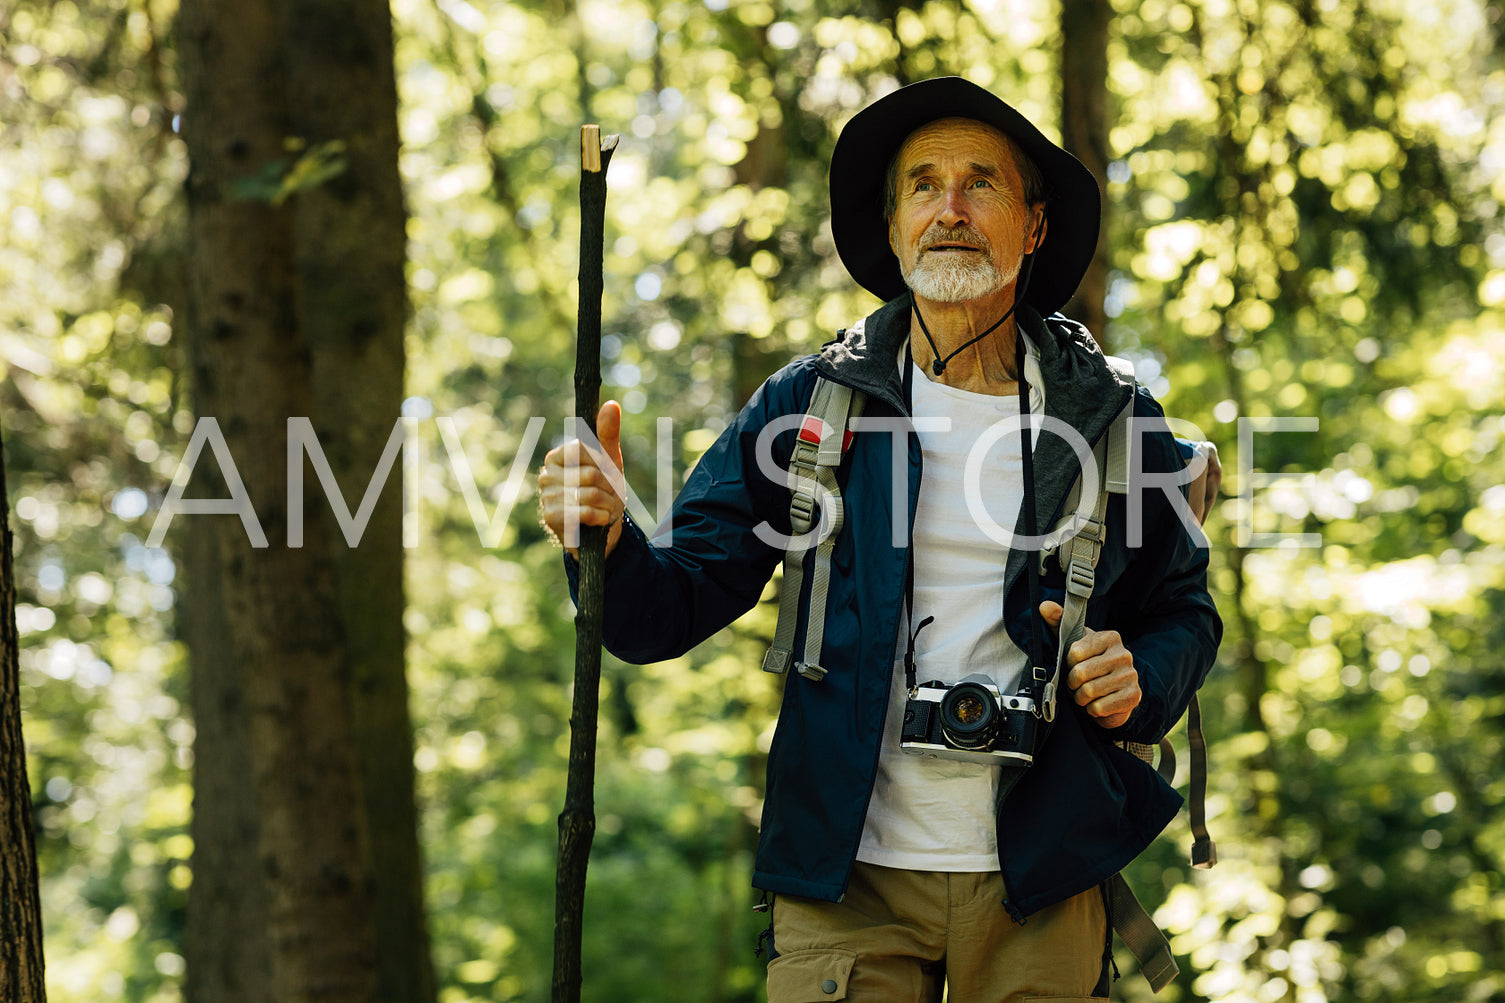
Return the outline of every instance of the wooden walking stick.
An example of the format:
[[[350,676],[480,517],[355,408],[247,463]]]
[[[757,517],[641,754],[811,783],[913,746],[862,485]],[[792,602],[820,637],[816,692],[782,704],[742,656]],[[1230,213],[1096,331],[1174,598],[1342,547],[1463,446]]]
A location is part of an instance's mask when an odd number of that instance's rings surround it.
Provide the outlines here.
[[[606,527],[581,526],[578,550],[579,572],[574,685],[566,796],[559,824],[552,1003],[579,1003],[581,988],[581,949],[586,872],[595,826],[593,797],[600,673]],[[581,131],[579,306],[578,310],[575,385],[577,415],[595,438],[600,386],[600,329],[606,170],[619,138],[612,134],[601,140],[599,125],[584,125]]]

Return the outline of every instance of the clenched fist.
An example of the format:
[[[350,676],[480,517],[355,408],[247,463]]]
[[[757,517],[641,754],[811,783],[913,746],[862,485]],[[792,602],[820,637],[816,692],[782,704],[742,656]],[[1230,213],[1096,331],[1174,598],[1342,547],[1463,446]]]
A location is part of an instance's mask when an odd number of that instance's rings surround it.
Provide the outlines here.
[[[1068,671],[1065,683],[1078,705],[1083,707],[1103,728],[1117,728],[1126,722],[1143,697],[1132,655],[1124,646],[1117,630],[1098,631],[1088,628],[1067,652],[1066,664]],[[1060,604],[1047,600],[1040,604],[1039,611],[1049,626],[1058,630],[1064,610]]]

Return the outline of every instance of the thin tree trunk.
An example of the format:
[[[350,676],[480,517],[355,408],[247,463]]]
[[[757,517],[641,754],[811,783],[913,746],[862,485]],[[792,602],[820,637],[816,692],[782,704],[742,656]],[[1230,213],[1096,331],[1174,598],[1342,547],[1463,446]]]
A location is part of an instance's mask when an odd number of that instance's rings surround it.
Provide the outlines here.
[[[344,0],[185,0],[179,22],[187,111],[191,264],[188,322],[196,413],[217,418],[271,546],[253,549],[238,518],[200,515],[184,519],[191,589],[184,603],[196,722],[194,868],[185,941],[190,1001],[433,1000],[434,990],[422,904],[402,628],[401,511],[396,485],[385,488],[357,547],[347,545],[317,478],[306,478],[305,545],[289,547],[287,419],[309,417],[350,511],[355,511],[396,422],[402,400],[405,224],[399,180],[390,16],[387,5]],[[213,460],[203,461],[191,497],[228,496]],[[332,170],[291,185],[301,157],[328,157]]]
[[[1062,0],[1061,15],[1062,136],[1064,148],[1077,157],[1093,174],[1104,194],[1102,224],[1093,261],[1065,311],[1084,324],[1100,344],[1106,344],[1106,297],[1109,266],[1108,241],[1110,203],[1106,200],[1109,141],[1107,74],[1108,32],[1113,10],[1108,0]]]
[[[41,913],[33,817],[20,712],[18,652],[18,636],[15,617],[16,591],[13,568],[13,545],[4,472],[3,445],[0,445],[0,999],[12,1003],[43,1003],[45,996]]]

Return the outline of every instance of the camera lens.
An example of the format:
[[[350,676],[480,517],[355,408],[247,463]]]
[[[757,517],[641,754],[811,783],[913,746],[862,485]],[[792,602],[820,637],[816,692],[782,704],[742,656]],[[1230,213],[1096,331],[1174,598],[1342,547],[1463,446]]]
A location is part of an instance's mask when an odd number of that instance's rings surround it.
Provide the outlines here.
[[[979,684],[963,682],[953,686],[942,700],[940,710],[942,733],[949,743],[956,748],[970,750],[987,750],[992,743],[1001,715],[993,694]]]

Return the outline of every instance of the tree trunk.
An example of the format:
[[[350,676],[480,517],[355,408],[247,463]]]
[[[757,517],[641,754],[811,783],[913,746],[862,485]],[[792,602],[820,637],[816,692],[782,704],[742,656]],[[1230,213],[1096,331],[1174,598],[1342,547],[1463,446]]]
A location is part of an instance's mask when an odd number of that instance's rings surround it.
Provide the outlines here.
[[[13,545],[4,472],[3,444],[0,444],[0,999],[13,1003],[42,1003],[45,999],[41,912],[31,795],[21,723],[19,692],[18,637],[15,616],[16,590],[13,569]]]
[[[387,4],[344,0],[184,0],[179,22],[187,111],[191,264],[188,323],[195,411],[217,420],[271,546],[255,549],[234,516],[185,516],[189,592],[184,602],[197,734],[195,753],[194,873],[185,939],[188,999],[198,1001],[433,1000],[434,988],[423,910],[404,657],[400,499],[395,485],[384,489],[357,546],[348,545],[316,478],[307,478],[304,545],[289,546],[287,479],[287,418],[309,418],[350,511],[355,511],[399,416],[403,374],[405,216],[401,198],[390,16]],[[207,450],[190,497],[225,498],[229,490]]]
[[[1109,267],[1108,238],[1111,205],[1106,197],[1109,136],[1107,77],[1107,47],[1112,8],[1108,0],[1062,0],[1061,13],[1062,134],[1064,148],[1077,157],[1093,174],[1104,194],[1102,224],[1094,257],[1066,312],[1086,325],[1100,344],[1106,345],[1106,321],[1105,305]]]

